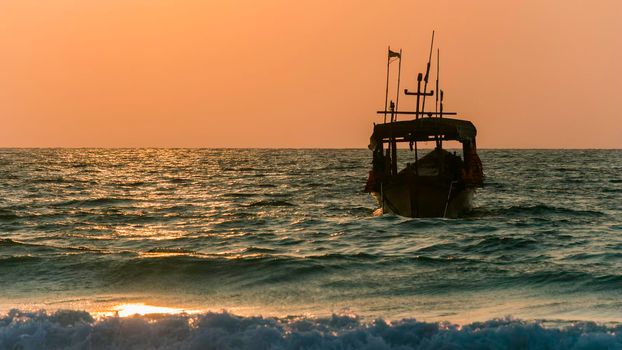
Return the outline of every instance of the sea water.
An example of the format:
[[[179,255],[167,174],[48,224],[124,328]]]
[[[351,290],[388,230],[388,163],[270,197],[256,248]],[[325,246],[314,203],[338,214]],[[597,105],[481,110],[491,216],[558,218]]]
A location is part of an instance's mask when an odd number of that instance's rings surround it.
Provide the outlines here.
[[[377,203],[363,191],[372,154],[364,150],[155,149],[0,149],[0,348],[108,347],[127,348],[432,348],[445,347],[498,348],[511,347],[570,348],[622,348],[622,150],[479,150],[486,177],[485,186],[476,192],[473,212],[458,219],[414,219],[391,215],[373,216]],[[161,315],[124,317],[128,310],[158,311]],[[402,160],[414,157],[408,150],[400,150]]]

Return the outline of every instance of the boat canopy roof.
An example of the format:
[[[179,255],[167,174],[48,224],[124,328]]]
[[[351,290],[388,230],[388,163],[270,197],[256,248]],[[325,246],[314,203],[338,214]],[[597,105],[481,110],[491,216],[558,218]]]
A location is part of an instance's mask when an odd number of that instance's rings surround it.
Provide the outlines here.
[[[373,134],[371,135],[369,148],[373,150],[377,145],[382,143],[383,140],[391,138],[402,138],[409,141],[428,141],[432,137],[436,135],[443,135],[443,140],[454,140],[463,143],[467,142],[471,143],[475,141],[476,133],[476,128],[470,121],[450,118],[423,118],[404,121],[400,121],[378,124],[374,126]]]

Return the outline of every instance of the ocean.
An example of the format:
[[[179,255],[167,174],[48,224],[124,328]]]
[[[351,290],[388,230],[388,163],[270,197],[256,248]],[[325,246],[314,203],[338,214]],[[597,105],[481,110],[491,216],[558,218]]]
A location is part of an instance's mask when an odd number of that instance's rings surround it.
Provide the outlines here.
[[[476,192],[474,211],[458,219],[414,219],[391,215],[373,216],[377,203],[363,191],[371,161],[371,152],[363,149],[282,149],[0,149],[0,349],[77,348],[140,348],[367,349],[509,348],[570,349],[622,348],[622,150],[480,150],[486,185]],[[402,160],[414,156],[407,150],[400,150]]]

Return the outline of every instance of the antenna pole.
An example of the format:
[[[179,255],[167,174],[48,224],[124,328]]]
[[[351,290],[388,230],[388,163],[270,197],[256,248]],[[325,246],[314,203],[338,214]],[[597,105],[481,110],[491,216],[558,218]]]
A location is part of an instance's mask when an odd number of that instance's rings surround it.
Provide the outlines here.
[[[388,46],[387,66],[386,82],[385,101],[385,105],[384,112],[385,110],[384,117],[384,123],[386,123],[388,100],[388,93],[389,77],[390,57],[391,59],[390,52],[390,46]]]
[[[442,118],[443,116],[443,104],[444,94],[443,90],[440,90],[440,111],[439,118]]]
[[[443,114],[443,103],[444,93],[441,89],[440,91],[440,111],[439,118],[442,118]],[[439,145],[442,149],[442,137],[439,141]]]
[[[436,84],[435,89],[436,93],[435,100],[435,112],[438,113],[439,92],[439,85],[440,65],[440,49],[437,49],[437,67]]]
[[[429,76],[430,67],[431,63],[432,53],[434,40],[434,36],[435,32],[433,30],[430,49],[429,58],[427,65],[426,72],[424,79],[424,95],[422,105],[422,112],[425,113],[425,101]]]
[[[396,96],[395,111],[398,111],[399,97],[400,88],[401,68],[401,61],[402,49],[400,49],[399,56],[398,75],[397,85]],[[397,117],[397,113],[395,116],[395,121]]]
[[[436,82],[435,91],[437,92],[435,98],[435,113],[438,113],[439,95],[439,86],[440,64],[440,49],[437,49],[437,62],[436,69],[437,67]],[[438,148],[442,148],[442,142],[439,138],[439,134],[435,136],[436,140],[436,147]]]
[[[391,134],[391,173],[393,176],[397,175],[397,151],[396,146],[397,146],[395,137]],[[390,104],[391,114],[391,122],[393,123],[395,117],[394,114],[395,109],[395,105],[392,100]]]
[[[419,117],[420,111],[419,106],[420,108],[420,101],[421,91],[420,93],[421,85],[422,75],[420,72],[417,77],[417,90],[416,97],[417,95],[416,102],[416,111],[415,115],[417,120]]]

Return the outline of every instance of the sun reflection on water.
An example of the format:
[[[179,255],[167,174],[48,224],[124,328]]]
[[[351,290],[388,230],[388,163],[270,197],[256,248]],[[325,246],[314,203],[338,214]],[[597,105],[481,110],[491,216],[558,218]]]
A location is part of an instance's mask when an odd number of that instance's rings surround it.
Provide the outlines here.
[[[198,310],[191,310],[178,308],[159,306],[149,305],[142,303],[130,303],[118,305],[113,308],[115,315],[118,315],[120,317],[126,317],[136,315],[163,314],[198,313]]]

